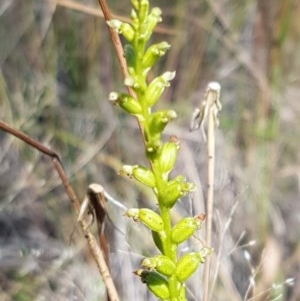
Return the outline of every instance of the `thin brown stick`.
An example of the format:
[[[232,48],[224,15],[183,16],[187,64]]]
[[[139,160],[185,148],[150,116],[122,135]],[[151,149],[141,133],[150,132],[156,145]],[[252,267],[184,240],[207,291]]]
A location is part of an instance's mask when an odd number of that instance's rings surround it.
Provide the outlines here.
[[[124,55],[124,50],[120,40],[120,38],[118,34],[114,29],[109,26],[108,27],[109,31],[116,53],[119,64],[124,78],[128,78],[127,64]],[[105,0],[98,0],[98,2],[101,8],[106,22],[110,21],[112,19],[112,15]],[[141,125],[138,119],[136,118],[139,128],[140,131],[143,138],[143,143],[146,144],[144,134]],[[133,90],[128,86],[127,87],[128,93],[133,97],[135,98],[135,94]]]
[[[29,136],[18,130],[13,128],[9,125],[6,123],[2,121],[0,121],[0,128],[6,132],[9,133],[23,141],[27,144],[33,147],[43,153],[53,158],[56,158],[60,163],[62,165],[59,155],[56,152],[49,148],[43,145],[37,141],[33,139]]]
[[[51,157],[54,168],[61,180],[65,190],[76,213],[78,215],[80,211],[80,204],[76,195],[69,181],[68,177],[65,172],[61,161],[59,155],[54,151],[44,145],[18,130],[13,128],[9,125],[4,122],[0,121],[0,129],[16,137],[39,151],[47,156]],[[90,250],[96,262],[98,269],[107,289],[107,292],[111,301],[119,301],[119,297],[108,269],[103,253],[99,247],[96,240],[94,236],[89,229],[88,224],[84,220],[80,220],[79,224],[85,234],[85,238],[87,239]]]
[[[115,49],[121,70],[124,77],[124,78],[128,77],[127,66],[126,61],[124,57],[124,51],[119,36],[115,30],[109,26],[108,27],[113,44],[113,45]],[[105,21],[107,22],[112,19],[112,16],[105,0],[98,0],[98,1],[103,13]],[[132,93],[132,90],[128,92]]]
[[[89,226],[95,218],[97,223],[98,229],[98,234],[100,246],[107,266],[109,267],[109,248],[107,240],[105,234],[104,229],[105,221],[107,214],[105,206],[106,200],[105,202],[104,190],[102,186],[94,183],[89,185],[86,196],[83,201],[80,210],[77,221],[81,222],[85,220],[85,216],[88,215],[89,219],[87,219]],[[111,301],[110,295],[107,293],[107,300]]]

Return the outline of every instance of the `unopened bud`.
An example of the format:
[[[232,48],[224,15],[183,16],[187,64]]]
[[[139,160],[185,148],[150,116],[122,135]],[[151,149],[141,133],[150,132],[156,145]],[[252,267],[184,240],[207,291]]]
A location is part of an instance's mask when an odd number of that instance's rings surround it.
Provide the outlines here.
[[[145,96],[148,106],[150,107],[154,105],[162,94],[165,88],[169,86],[169,81],[170,81],[174,78],[176,73],[174,72],[165,72],[165,73],[158,77],[157,77],[150,83],[145,92]]]

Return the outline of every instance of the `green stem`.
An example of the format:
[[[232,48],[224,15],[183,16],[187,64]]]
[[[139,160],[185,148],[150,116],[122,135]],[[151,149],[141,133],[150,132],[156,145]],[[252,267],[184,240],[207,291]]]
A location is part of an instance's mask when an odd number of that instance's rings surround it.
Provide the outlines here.
[[[164,229],[166,236],[165,248],[164,250],[165,254],[164,255],[170,258],[173,262],[177,263],[177,246],[171,242],[171,228],[172,230],[171,222],[171,218],[170,209],[164,206],[160,206],[160,210],[162,219],[164,224]],[[175,275],[173,275],[169,277],[169,287],[171,300],[177,298],[179,293],[178,290],[178,283],[177,279]]]

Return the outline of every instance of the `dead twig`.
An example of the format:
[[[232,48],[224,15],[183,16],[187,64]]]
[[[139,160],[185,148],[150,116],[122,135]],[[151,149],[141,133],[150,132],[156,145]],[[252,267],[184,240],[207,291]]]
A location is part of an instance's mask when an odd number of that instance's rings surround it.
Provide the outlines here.
[[[53,166],[61,180],[65,190],[74,209],[78,216],[80,212],[80,204],[76,195],[70,183],[67,175],[64,170],[62,162],[59,156],[56,152],[18,130],[13,128],[9,125],[2,121],[0,121],[0,129],[16,137],[52,159]],[[85,235],[86,240],[87,239],[90,250],[95,261],[97,265],[98,269],[107,289],[108,295],[111,301],[119,301],[119,297],[112,279],[102,251],[99,247],[97,241],[95,237],[89,229],[89,225],[83,219],[79,220],[79,224]]]

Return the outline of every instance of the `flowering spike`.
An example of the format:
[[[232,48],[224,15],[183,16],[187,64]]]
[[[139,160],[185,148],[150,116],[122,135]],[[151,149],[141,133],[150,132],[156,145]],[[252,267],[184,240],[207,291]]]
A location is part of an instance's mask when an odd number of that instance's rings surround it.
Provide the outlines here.
[[[159,58],[169,50],[170,46],[166,41],[151,45],[147,44],[153,32],[155,26],[162,20],[160,7],[149,9],[149,0],[131,0],[132,8],[130,18],[132,22],[128,23],[115,20],[111,20],[108,24],[118,32],[123,35],[128,42],[124,49],[124,55],[127,65],[127,75],[123,84],[129,88],[129,94],[112,92],[109,97],[110,101],[119,106],[126,112],[135,116],[138,120],[144,142],[146,156],[149,162],[149,168],[138,165],[124,165],[120,171],[120,174],[136,180],[151,188],[154,193],[158,203],[158,213],[147,208],[133,208],[126,211],[125,216],[142,223],[151,230],[153,241],[162,254],[144,259],[142,263],[143,268],[134,272],[147,286],[150,291],[158,298],[165,301],[187,301],[184,281],[188,279],[200,263],[204,262],[206,256],[210,253],[211,249],[205,247],[199,252],[194,252],[184,255],[178,261],[178,245],[191,237],[200,226],[205,217],[204,215],[184,218],[172,227],[171,209],[179,198],[194,190],[195,184],[187,181],[185,177],[180,175],[169,181],[169,175],[175,165],[179,148],[179,140],[173,135],[167,142],[163,141],[163,132],[168,123],[177,117],[177,113],[173,110],[166,109],[157,111],[154,106],[162,95],[166,87],[170,86],[170,82],[175,76],[175,72],[165,72],[149,81],[147,75]],[[218,90],[218,86],[214,83],[209,84],[211,90]],[[198,115],[203,111],[199,110],[194,115],[195,120],[204,116]],[[221,107],[216,103],[217,111]],[[216,96],[213,100],[217,101]]]

